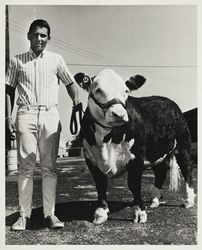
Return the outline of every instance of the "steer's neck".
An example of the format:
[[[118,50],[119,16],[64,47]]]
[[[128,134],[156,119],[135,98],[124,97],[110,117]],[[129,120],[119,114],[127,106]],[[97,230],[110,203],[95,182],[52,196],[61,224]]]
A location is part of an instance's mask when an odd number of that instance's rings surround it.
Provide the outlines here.
[[[89,105],[86,111],[86,115],[88,118],[89,119],[94,123],[98,125],[104,129],[109,130],[112,128],[110,127],[109,127],[104,123],[106,123],[104,118],[99,114],[98,113],[96,109],[95,110],[90,108]]]
[[[111,128],[104,128],[99,125],[95,123],[95,137],[97,145],[100,146],[103,144],[104,137],[110,133],[111,132]]]

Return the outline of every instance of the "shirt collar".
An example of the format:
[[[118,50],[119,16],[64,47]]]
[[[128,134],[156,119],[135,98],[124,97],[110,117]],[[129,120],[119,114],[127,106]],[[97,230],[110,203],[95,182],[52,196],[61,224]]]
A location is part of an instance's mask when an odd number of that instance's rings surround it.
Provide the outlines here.
[[[37,58],[37,57],[31,48],[29,48],[29,52],[30,54],[33,58]],[[40,53],[39,57],[42,58],[43,58],[46,53],[47,53],[47,50],[45,49]]]

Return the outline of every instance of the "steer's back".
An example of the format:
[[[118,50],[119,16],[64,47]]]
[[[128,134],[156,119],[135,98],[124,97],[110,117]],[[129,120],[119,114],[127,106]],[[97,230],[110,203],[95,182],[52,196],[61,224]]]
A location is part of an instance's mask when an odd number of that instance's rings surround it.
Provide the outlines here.
[[[160,157],[167,152],[172,149],[175,139],[179,139],[178,140],[180,144],[180,137],[185,133],[189,133],[187,125],[182,113],[180,109],[176,103],[168,98],[159,96],[155,96],[135,98],[130,96],[128,99],[127,108],[128,113],[130,121],[128,129],[131,138],[132,134],[136,139],[136,147],[139,151],[144,150],[147,158],[153,161],[158,157]]]

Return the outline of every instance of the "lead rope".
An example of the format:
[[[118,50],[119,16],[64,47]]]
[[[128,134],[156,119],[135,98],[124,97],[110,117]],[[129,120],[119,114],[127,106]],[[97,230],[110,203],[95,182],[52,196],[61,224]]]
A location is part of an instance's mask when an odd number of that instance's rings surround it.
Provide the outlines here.
[[[78,112],[79,114],[79,122],[81,126],[82,117],[83,119],[83,114],[82,103],[80,103],[75,106],[73,106],[72,111],[72,112],[70,120],[70,131],[72,135],[76,135],[78,131],[78,125],[76,113]]]

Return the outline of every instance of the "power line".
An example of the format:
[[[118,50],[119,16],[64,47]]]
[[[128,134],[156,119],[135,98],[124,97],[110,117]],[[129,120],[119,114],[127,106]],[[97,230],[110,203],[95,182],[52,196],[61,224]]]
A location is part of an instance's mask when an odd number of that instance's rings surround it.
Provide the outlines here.
[[[58,39],[54,39],[53,41],[52,39],[52,45],[62,49],[67,50],[67,47],[69,52],[82,56],[95,61],[100,62],[104,62],[105,64],[84,64],[68,63],[68,65],[77,66],[85,66],[90,67],[88,66],[94,67],[98,67],[98,66],[102,67],[105,66],[110,67],[129,68],[197,68],[197,66],[193,65],[138,65],[114,64],[106,64],[107,63],[109,63],[106,60],[106,62],[95,57],[97,56],[90,55],[90,52],[82,52],[78,51],[75,49],[64,45],[57,42]],[[21,32],[21,28],[18,27],[14,25],[12,28],[17,31]],[[98,55],[97,57],[106,58],[101,56],[100,56]],[[107,59],[113,61],[115,60]],[[91,53],[95,55],[97,54]],[[93,58],[94,56],[95,58]],[[69,51],[70,50],[72,51]]]
[[[123,67],[134,68],[197,68],[197,66],[183,65],[109,65],[103,64],[105,65],[99,64],[80,64],[68,63],[68,65],[77,66],[88,66],[86,67],[90,66],[92,67],[96,66],[95,67],[99,66],[103,67],[101,66],[114,67],[121,67],[125,68]]]
[[[145,74],[157,75],[162,78],[163,77],[165,82],[167,78],[171,78],[161,74],[152,72],[147,69],[143,69],[146,68],[197,68],[197,66],[193,65],[129,65],[121,63],[112,59],[107,58],[83,49],[53,37],[52,42],[51,44],[56,47],[64,50],[69,52],[70,53],[76,54],[83,57],[103,64],[83,64],[69,63],[67,64],[73,66],[94,67],[114,67],[120,68],[125,71],[134,73],[131,68],[142,68],[141,71],[147,73]],[[10,19],[10,23],[13,29],[19,32],[26,32],[26,31],[23,25],[15,21],[11,20]]]
[[[82,66],[93,66],[91,67],[98,66],[107,66],[112,67],[131,68],[137,67],[142,68],[195,68],[198,66],[192,65],[130,65],[122,63],[121,63],[118,61],[105,57],[89,51],[81,48],[77,46],[72,45],[71,43],[65,42],[64,41],[53,37],[52,41],[52,45],[65,50],[72,50],[68,52],[70,52],[87,58],[92,60],[96,60],[97,62],[101,62],[105,64],[96,65],[92,64],[73,64],[68,63],[68,65],[70,65],[77,66],[75,65]],[[17,27],[17,31],[20,31],[20,29],[24,28],[21,24],[16,22],[17,21],[11,21],[14,26]],[[108,63],[111,62],[116,63],[114,64],[106,65],[106,63]]]
[[[92,60],[106,64],[107,63],[116,63],[120,64],[120,62],[105,57],[94,53],[87,50],[85,50],[79,47],[73,45],[67,42],[65,42],[56,38],[55,39],[53,36],[51,45],[55,46],[59,48],[61,48],[67,51],[67,50],[72,53],[85,57]],[[14,27],[14,29],[20,32],[22,30],[20,29],[25,30],[25,28],[20,24],[15,21],[11,20],[11,23]]]

